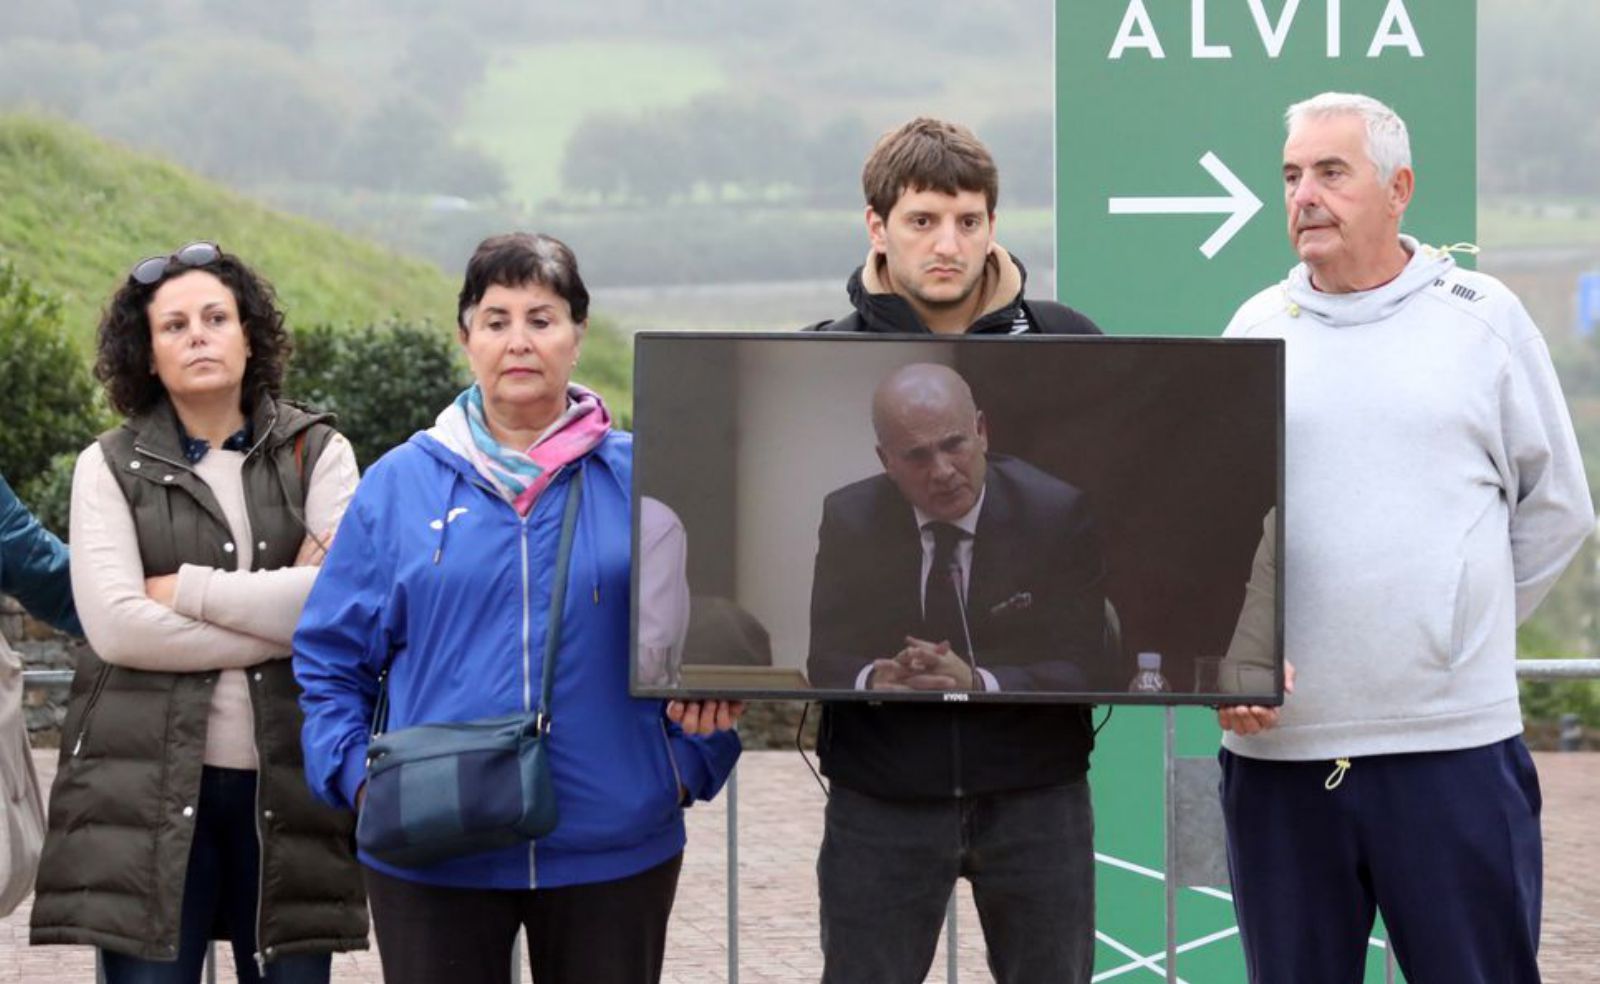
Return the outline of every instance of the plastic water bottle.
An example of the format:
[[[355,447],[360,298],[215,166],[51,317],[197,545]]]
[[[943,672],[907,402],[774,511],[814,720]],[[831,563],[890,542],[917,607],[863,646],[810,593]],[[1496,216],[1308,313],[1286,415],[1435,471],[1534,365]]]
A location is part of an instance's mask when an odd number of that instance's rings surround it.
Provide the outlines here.
[[[1170,692],[1171,688],[1161,669],[1162,655],[1157,652],[1138,652],[1137,659],[1138,672],[1130,683],[1129,693],[1163,693]]]

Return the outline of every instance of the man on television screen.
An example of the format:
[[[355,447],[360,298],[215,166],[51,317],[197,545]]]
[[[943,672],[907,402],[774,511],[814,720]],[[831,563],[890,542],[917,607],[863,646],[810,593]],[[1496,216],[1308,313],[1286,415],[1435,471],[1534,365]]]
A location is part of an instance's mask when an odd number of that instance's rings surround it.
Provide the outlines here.
[[[873,393],[872,418],[882,473],[835,491],[825,500],[813,583],[809,677],[816,688],[880,691],[1087,692],[1119,675],[1106,672],[1101,556],[1084,494],[1018,458],[990,454],[986,421],[963,377],[942,364],[911,364],[888,375]]]

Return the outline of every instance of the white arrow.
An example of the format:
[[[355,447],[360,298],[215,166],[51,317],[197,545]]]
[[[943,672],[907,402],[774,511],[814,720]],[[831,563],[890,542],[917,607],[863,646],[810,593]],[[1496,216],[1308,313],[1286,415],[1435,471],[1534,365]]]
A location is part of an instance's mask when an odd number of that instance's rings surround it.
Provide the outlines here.
[[[1200,247],[1200,252],[1208,259],[1213,258],[1262,207],[1262,202],[1214,153],[1207,151],[1199,162],[1227,192],[1228,196],[1206,197],[1113,197],[1108,199],[1109,214],[1231,214]]]

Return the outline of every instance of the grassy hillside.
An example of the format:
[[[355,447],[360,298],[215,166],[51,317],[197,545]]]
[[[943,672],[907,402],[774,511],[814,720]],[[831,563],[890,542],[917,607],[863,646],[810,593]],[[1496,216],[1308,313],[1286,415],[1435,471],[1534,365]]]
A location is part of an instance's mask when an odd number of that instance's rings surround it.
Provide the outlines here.
[[[398,254],[313,222],[280,213],[169,163],[122,148],[71,124],[34,116],[0,115],[0,244],[0,255],[10,259],[25,277],[62,298],[71,336],[88,351],[101,307],[135,261],[197,239],[211,239],[242,256],[274,283],[291,324],[370,325],[391,317],[409,321],[431,320],[447,332],[460,282],[428,262]],[[589,337],[584,364],[593,384],[624,412],[630,403],[627,343],[604,325],[594,325]]]
[[[242,256],[272,280],[292,321],[371,322],[390,316],[447,321],[454,309],[454,282],[434,266],[387,251],[305,220],[283,215],[163,161],[121,148],[72,125],[36,117],[0,115],[0,187],[11,189],[0,200],[0,249],[26,276],[64,298],[74,338],[90,341],[100,307],[137,259],[198,239],[212,239]]]

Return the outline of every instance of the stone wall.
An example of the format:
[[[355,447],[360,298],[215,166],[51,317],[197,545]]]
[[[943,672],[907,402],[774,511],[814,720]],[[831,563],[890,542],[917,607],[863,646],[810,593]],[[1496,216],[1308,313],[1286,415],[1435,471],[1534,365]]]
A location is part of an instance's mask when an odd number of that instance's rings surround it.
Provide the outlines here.
[[[69,670],[75,667],[78,654],[88,646],[84,641],[57,631],[48,625],[31,618],[14,599],[0,594],[0,633],[21,656],[25,670]],[[67,688],[63,686],[36,687],[31,685],[24,690],[24,715],[32,742],[37,747],[50,747],[58,744],[60,726],[64,717]]]
[[[28,616],[16,601],[0,594],[0,632],[21,655],[27,670],[71,670],[87,644]],[[739,727],[746,749],[793,750],[806,703],[799,701],[750,701]],[[59,743],[59,729],[65,714],[67,686],[27,687],[24,696],[25,718],[34,747],[53,747]],[[1525,737],[1531,748],[1549,750],[1557,748],[1558,723],[1529,721]],[[804,715],[804,732],[800,743],[809,754],[815,750],[820,707],[814,703]],[[1585,729],[1583,748],[1600,752],[1600,730]]]
[[[739,731],[744,747],[753,750],[794,750],[796,743],[796,733],[801,721],[805,703],[798,701],[748,701],[745,712],[739,724]],[[813,703],[804,718],[805,728],[802,743],[807,752],[814,752],[820,711],[820,706]]]
[[[88,644],[30,617],[14,599],[0,594],[0,632],[21,655],[26,670],[69,670],[75,667],[78,655]],[[740,728],[746,747],[754,749],[793,749],[804,703],[796,701],[761,701],[749,703]],[[66,686],[31,687],[24,692],[25,718],[35,747],[50,747],[59,743],[59,729],[65,714]],[[804,743],[808,750],[814,749],[819,710],[814,705],[807,716]]]

